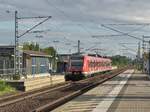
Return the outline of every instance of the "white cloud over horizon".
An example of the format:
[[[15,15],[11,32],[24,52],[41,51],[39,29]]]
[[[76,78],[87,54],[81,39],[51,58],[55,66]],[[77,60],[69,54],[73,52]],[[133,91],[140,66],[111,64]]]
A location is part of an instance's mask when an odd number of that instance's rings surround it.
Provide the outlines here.
[[[24,0],[0,0],[0,30],[1,28],[0,35],[0,41],[4,42],[9,43],[13,41],[14,32],[12,20],[14,22],[14,11],[17,10],[19,16],[40,16],[49,15],[53,17],[51,19],[40,27],[38,29],[50,29],[50,32],[43,34],[46,40],[55,40],[60,39],[57,37],[66,37],[75,42],[79,39],[84,43],[86,43],[82,46],[86,48],[91,46],[87,43],[92,42],[91,47],[97,40],[107,44],[101,45],[96,46],[98,47],[102,47],[106,49],[108,48],[113,50],[114,54],[118,54],[120,47],[118,44],[120,42],[134,42],[138,43],[139,41],[127,36],[121,37],[109,37],[109,39],[95,39],[91,38],[91,35],[119,34],[119,33],[103,28],[97,27],[101,24],[116,23],[116,24],[121,23],[150,23],[150,0]],[[149,26],[147,26],[142,28],[136,32],[130,34],[142,38],[142,35],[150,35],[149,30]],[[109,26],[115,28],[124,32],[129,32],[141,26]],[[68,41],[61,39],[63,40],[59,47],[60,47],[59,52],[62,53],[68,52],[68,49],[72,49],[62,44]],[[26,41],[31,40],[29,39],[36,35],[28,35],[20,41]],[[29,27],[32,21],[26,21],[21,24]],[[2,31],[3,28],[8,31]],[[64,49],[60,50],[63,45]],[[7,37],[5,39],[1,37]],[[135,46],[133,49],[137,49]],[[11,22],[11,24],[8,23]],[[10,34],[7,33],[10,32]]]

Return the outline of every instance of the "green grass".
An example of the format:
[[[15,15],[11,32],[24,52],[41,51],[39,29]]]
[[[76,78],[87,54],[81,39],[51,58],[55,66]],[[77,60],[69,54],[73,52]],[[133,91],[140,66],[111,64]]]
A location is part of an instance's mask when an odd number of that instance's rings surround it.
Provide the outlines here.
[[[9,85],[5,83],[5,81],[0,80],[0,95],[8,94],[11,93],[15,92],[15,89]]]

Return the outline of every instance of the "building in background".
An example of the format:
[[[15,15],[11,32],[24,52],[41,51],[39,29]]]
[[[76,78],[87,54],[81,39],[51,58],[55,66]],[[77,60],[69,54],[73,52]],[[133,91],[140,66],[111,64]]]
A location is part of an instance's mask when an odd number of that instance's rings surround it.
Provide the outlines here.
[[[21,73],[21,75],[31,77],[42,76],[49,75],[49,69],[53,68],[52,67],[52,56],[49,55],[43,52],[35,51],[23,50],[25,51],[20,51],[21,55],[20,56],[20,63],[21,69],[20,67]],[[1,78],[5,77],[10,79],[14,74],[15,73],[14,64],[14,58],[15,46],[0,46],[0,74]]]
[[[9,45],[3,45],[1,46],[0,47],[0,74],[7,74],[15,72],[14,71],[14,54],[15,46]]]
[[[46,53],[35,51],[23,51],[23,68],[27,69],[26,70],[26,74],[28,74],[28,76],[38,76],[45,75],[49,75],[49,70],[52,66],[51,60],[51,56],[46,54]]]

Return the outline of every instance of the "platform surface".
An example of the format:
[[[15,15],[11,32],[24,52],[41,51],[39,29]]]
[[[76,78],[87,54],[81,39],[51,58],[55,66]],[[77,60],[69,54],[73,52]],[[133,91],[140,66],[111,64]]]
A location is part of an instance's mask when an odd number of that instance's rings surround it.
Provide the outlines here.
[[[67,103],[63,105],[52,111],[53,112],[150,112],[150,80],[147,76],[146,74],[142,74],[138,72],[134,73],[133,74],[133,70],[128,70],[123,73],[112,79],[111,80],[104,83],[78,97]]]

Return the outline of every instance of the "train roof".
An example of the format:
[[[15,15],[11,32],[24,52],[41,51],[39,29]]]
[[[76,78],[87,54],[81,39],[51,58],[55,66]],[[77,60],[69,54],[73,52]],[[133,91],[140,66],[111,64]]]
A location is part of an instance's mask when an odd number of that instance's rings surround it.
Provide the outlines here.
[[[88,56],[84,56],[87,58],[97,60],[107,61],[111,61],[112,60],[108,58],[98,57]]]
[[[86,55],[71,55],[71,57],[77,57],[81,58],[85,57],[91,59],[98,60],[107,61],[111,61],[111,59],[109,58],[103,57],[99,57]]]

